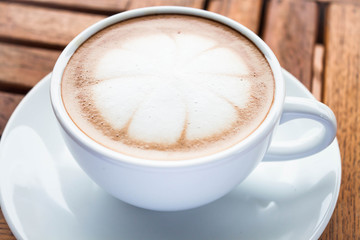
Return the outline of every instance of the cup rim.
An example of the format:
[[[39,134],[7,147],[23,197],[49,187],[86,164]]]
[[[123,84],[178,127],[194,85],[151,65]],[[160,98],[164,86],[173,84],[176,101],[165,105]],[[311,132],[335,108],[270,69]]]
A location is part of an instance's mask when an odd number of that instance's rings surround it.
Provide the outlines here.
[[[239,23],[231,19],[216,13],[205,10],[187,7],[171,6],[156,6],[136,9],[122,12],[106,18],[94,24],[86,29],[78,35],[67,45],[58,58],[55,64],[51,78],[50,93],[51,104],[55,115],[62,128],[76,143],[102,159],[117,164],[125,164],[135,166],[163,168],[186,167],[216,162],[222,159],[226,159],[237,153],[243,152],[252,148],[263,139],[264,139],[272,132],[279,120],[282,112],[282,107],[285,96],[285,85],[281,71],[280,65],[276,57],[269,47],[254,33]],[[79,129],[67,113],[63,104],[61,93],[61,81],[63,72],[69,60],[78,47],[90,37],[99,31],[111,25],[125,20],[142,16],[153,15],[159,14],[179,14],[196,16],[206,18],[228,26],[239,32],[253,42],[264,55],[270,66],[275,80],[274,99],[267,115],[261,124],[248,136],[236,144],[219,152],[206,156],[189,159],[166,161],[168,160],[145,159],[130,156],[110,149],[93,140]]]

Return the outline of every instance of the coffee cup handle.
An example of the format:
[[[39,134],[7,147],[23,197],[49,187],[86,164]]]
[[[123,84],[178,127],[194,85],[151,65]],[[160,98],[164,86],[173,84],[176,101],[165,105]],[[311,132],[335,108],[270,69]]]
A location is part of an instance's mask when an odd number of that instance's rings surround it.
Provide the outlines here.
[[[304,118],[314,120],[320,123],[323,127],[317,130],[319,128],[313,127],[316,129],[309,129],[309,133],[314,132],[306,137],[301,137],[297,140],[285,141],[281,141],[273,140],[266,155],[266,160],[282,160],[306,157],[321,151],[331,144],[336,136],[337,125],[335,116],[331,109],[322,103],[318,101],[310,99],[297,97],[286,97],[279,128],[281,128],[281,124],[293,120]]]

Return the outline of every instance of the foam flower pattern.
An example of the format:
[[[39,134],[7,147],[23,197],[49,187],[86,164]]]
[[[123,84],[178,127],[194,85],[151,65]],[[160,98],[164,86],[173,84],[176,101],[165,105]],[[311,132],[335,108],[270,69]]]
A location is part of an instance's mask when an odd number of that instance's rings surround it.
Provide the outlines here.
[[[250,96],[250,84],[247,79],[250,73],[246,63],[240,56],[226,46],[219,45],[211,39],[195,35],[178,33],[174,37],[166,34],[155,34],[136,39],[131,39],[123,44],[118,49],[109,51],[99,60],[95,73],[96,79],[102,80],[97,84],[90,86],[94,96],[94,102],[104,119],[115,129],[122,130],[126,129],[128,137],[138,141],[162,144],[174,144],[181,138],[189,141],[208,138],[224,131],[238,119],[238,110],[245,107]]]

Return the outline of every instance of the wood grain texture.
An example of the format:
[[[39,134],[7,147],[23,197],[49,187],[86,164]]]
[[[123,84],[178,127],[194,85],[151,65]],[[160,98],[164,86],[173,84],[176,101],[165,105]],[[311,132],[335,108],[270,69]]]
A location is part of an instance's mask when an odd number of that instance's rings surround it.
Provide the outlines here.
[[[318,101],[322,101],[322,94],[323,80],[324,50],[324,46],[321,44],[316,44],[314,50],[313,66],[312,67],[313,71],[312,82],[312,86],[311,91],[312,93]]]
[[[19,94],[14,94],[0,91],[0,110],[1,108],[0,115],[0,133],[1,135],[7,122],[14,110],[23,97],[23,95]]]
[[[263,0],[210,0],[208,6],[208,10],[221,14],[233,19],[233,20],[237,21],[251,30],[256,33],[259,33],[260,18],[261,14]]]
[[[13,2],[17,2],[32,3],[40,5],[45,5],[51,7],[62,7],[76,9],[90,10],[111,11],[120,11],[118,12],[124,11],[129,3],[129,0],[88,0],[84,1],[74,0],[10,0]]]
[[[9,228],[4,218],[2,211],[0,211],[0,239],[3,240],[15,240],[15,238]]]
[[[0,90],[5,90],[18,88],[23,90],[29,89],[50,72],[51,72],[57,58],[60,54],[60,51],[56,50],[52,50],[30,47],[28,47],[0,42]]]
[[[75,12],[55,9],[51,9],[34,6],[30,6],[5,2],[0,2],[0,38],[20,39],[20,40],[47,44],[61,46],[65,46],[79,33],[89,26],[105,17],[106,16],[99,15]]]
[[[270,47],[272,49],[279,60],[281,66],[287,70],[300,80],[308,89],[311,89],[312,69],[313,52],[315,44],[317,32],[318,11],[316,3],[308,1],[300,0],[295,1],[293,0],[270,0],[267,5],[263,39]]]
[[[197,8],[203,8],[205,3],[205,0],[145,0],[147,1],[141,0],[128,0],[127,3],[126,9],[132,9],[144,7],[153,6],[183,6]]]
[[[342,160],[342,182],[341,189],[336,209],[328,226],[323,235],[322,239],[360,239],[360,37],[360,6],[344,4],[331,4],[327,11],[325,43],[325,51],[326,53],[324,75],[324,102],[331,107],[337,116],[338,126],[338,135],[337,133]]]
[[[178,5],[201,8],[207,5],[209,10],[225,15],[238,21],[258,33],[263,32],[262,37],[274,51],[283,66],[303,82],[318,99],[322,96],[322,100],[334,110],[338,120],[338,139],[341,151],[343,172],[341,190],[337,206],[329,224],[321,237],[322,240],[360,239],[360,75],[360,0],[192,0],[90,0],[86,1],[68,0],[1,0],[0,6],[0,135],[11,113],[23,96],[19,94],[7,93],[3,90],[30,88],[51,70],[61,48],[86,27],[107,16],[93,13],[102,11],[114,12],[141,7],[159,5]],[[328,7],[325,23],[326,33],[324,46],[315,44],[318,24],[318,3]],[[13,236],[0,210],[0,240],[15,240]],[[260,15],[262,2],[267,2],[264,16]],[[262,16],[264,19],[264,25],[259,30]],[[1,42],[5,39],[7,43],[16,39],[12,44]],[[59,50],[47,50],[44,46]],[[24,43],[30,47],[19,45]]]
[[[334,3],[347,4],[356,5],[360,5],[360,1],[358,0],[306,0],[308,1],[312,1],[322,3]]]
[[[137,8],[141,7],[156,6],[165,5],[180,6],[184,6],[198,8],[203,8],[205,0],[145,0],[102,0],[104,1],[94,0],[81,1],[75,0],[22,0],[18,1],[16,0],[13,2],[25,2],[41,4],[46,4],[46,6],[64,7],[71,8],[87,10],[96,10],[114,12],[120,12],[125,10]]]

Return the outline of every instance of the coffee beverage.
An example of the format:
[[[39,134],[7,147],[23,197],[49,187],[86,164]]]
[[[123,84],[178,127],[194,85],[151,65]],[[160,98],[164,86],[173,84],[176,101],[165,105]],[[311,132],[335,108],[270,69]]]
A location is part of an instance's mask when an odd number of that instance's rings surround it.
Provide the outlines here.
[[[274,99],[274,78],[270,67],[264,55],[250,40],[231,28],[215,21],[193,16],[169,14],[133,18],[113,25],[95,34],[79,47],[68,62],[63,75],[61,89],[64,105],[68,114],[81,131],[98,143],[117,152],[144,159],[173,160],[190,159],[210,155],[231,147],[250,135],[260,125],[267,115]]]
[[[280,64],[268,46],[253,33],[236,22],[218,14],[203,10],[183,7],[164,6],[135,9],[114,15],[97,23],[78,35],[64,50],[55,64],[51,77],[50,90],[51,105],[66,145],[74,159],[89,177],[108,193],[125,202],[143,208],[161,211],[177,211],[198,207],[220,198],[232,190],[253,171],[267,154],[267,160],[299,159],[313,154],[326,148],[336,136],[336,119],[331,110],[316,100],[293,97],[286,97],[284,77]],[[283,128],[279,123],[282,116],[288,121],[305,118],[317,121],[325,131],[317,131],[319,126],[313,128],[317,134],[303,138],[289,150],[289,144],[282,141],[273,143],[271,139],[276,128]]]

